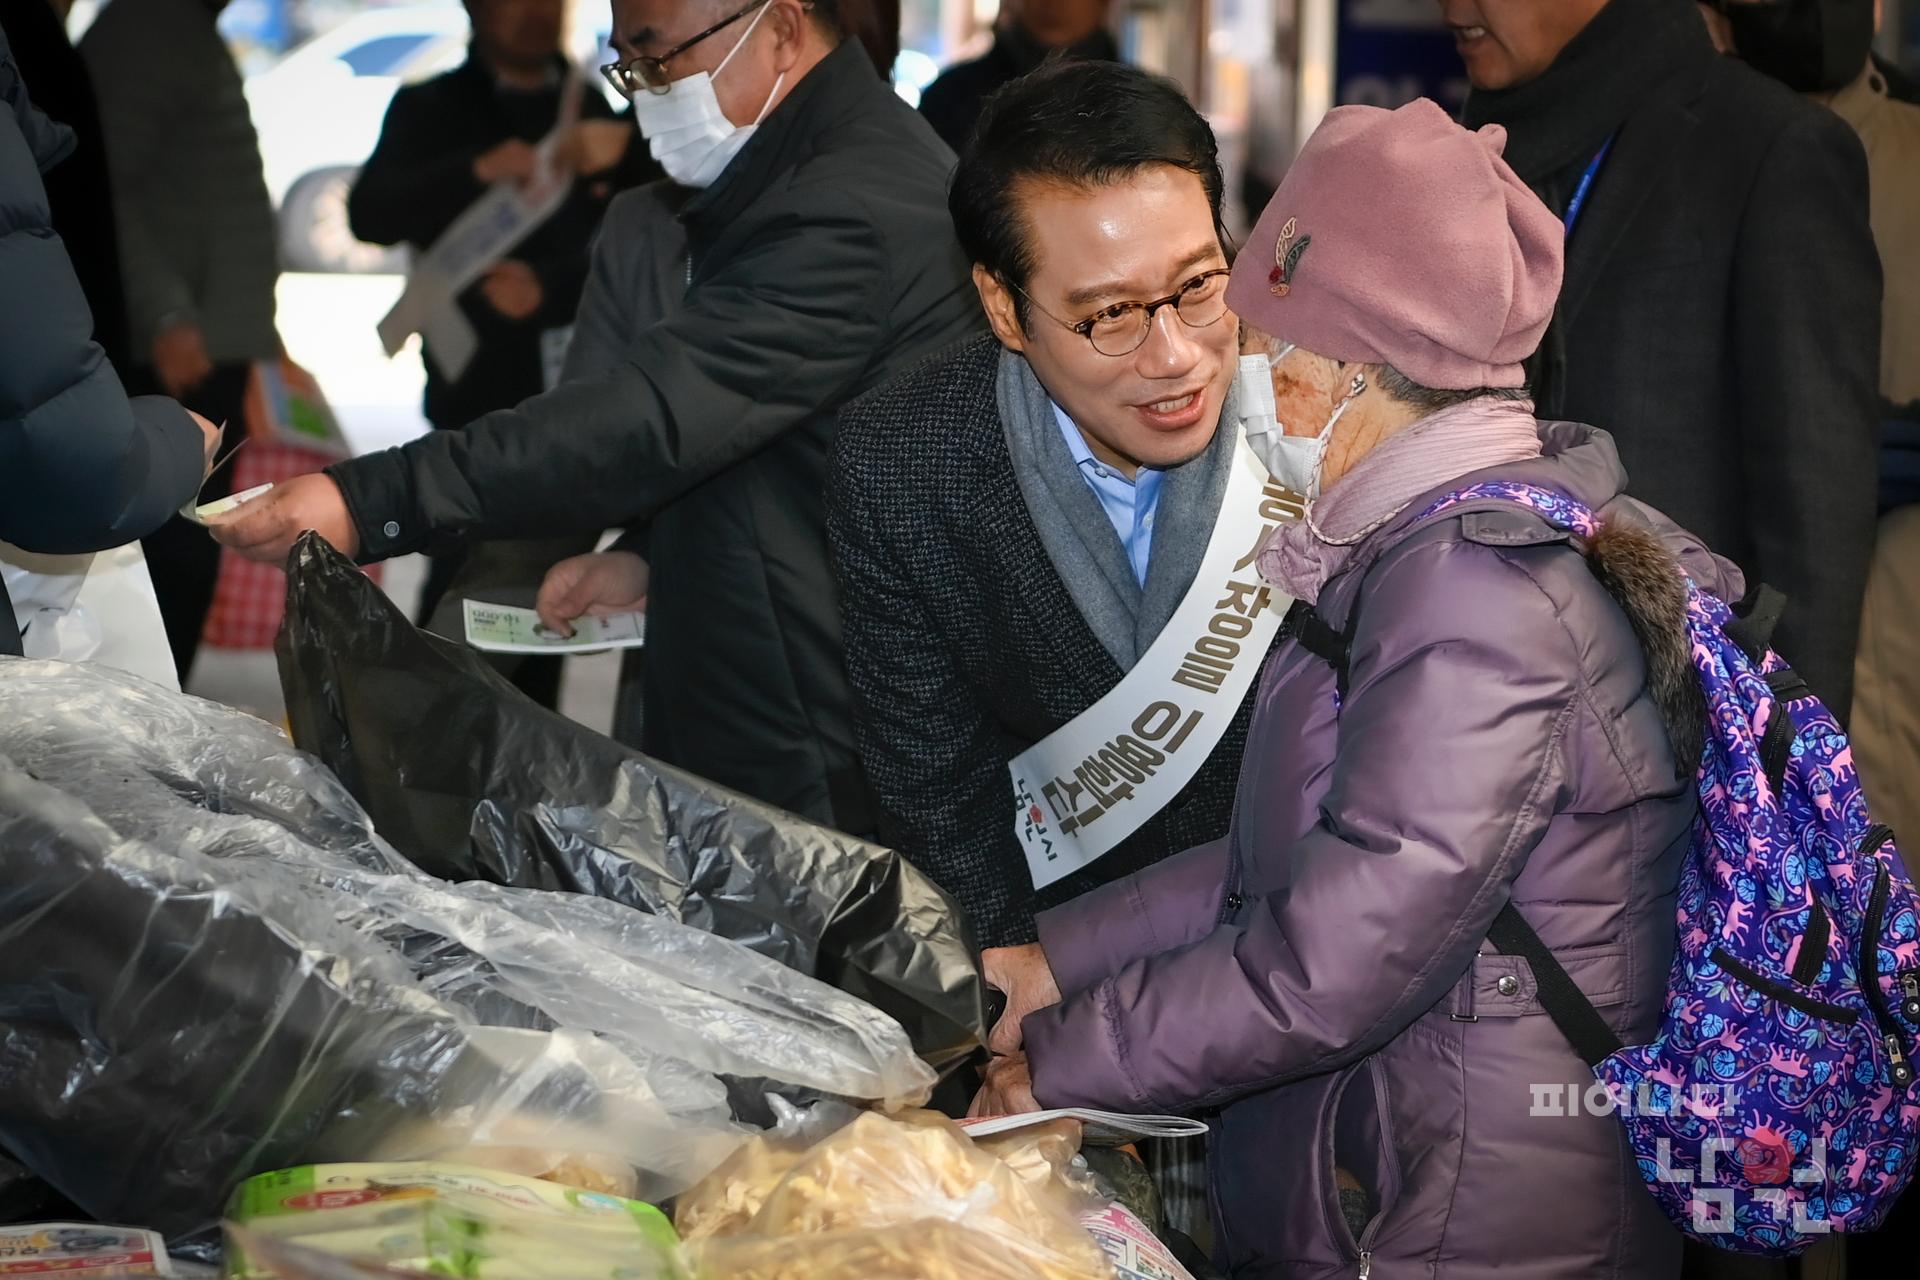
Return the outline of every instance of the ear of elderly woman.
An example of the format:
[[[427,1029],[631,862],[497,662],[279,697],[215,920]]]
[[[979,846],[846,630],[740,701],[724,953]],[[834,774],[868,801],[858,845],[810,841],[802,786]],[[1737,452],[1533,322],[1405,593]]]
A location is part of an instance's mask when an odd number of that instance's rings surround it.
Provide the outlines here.
[[[1678,1238],[1642,1187],[1611,1116],[1538,1112],[1536,1086],[1591,1078],[1531,994],[1530,978],[1483,939],[1509,899],[1554,950],[1583,958],[1576,977],[1624,1035],[1652,1031],[1673,949],[1673,892],[1694,809],[1675,749],[1700,733],[1652,689],[1643,645],[1685,646],[1684,617],[1663,614],[1670,593],[1613,596],[1586,559],[1626,553],[1737,598],[1739,573],[1624,492],[1626,479],[1604,430],[1535,420],[1521,363],[1540,345],[1561,285],[1564,227],[1502,162],[1503,131],[1466,132],[1429,101],[1394,111],[1342,107],[1310,139],[1236,262],[1228,295],[1253,351],[1269,355],[1282,441],[1267,436],[1270,470],[1309,491],[1308,515],[1273,534],[1256,562],[1266,580],[1352,633],[1349,685],[1296,643],[1276,652],[1264,670],[1230,834],[1040,917],[1038,945],[987,953],[988,976],[1010,996],[979,1110],[1078,1105],[1137,1111],[1219,1111],[1211,1151],[1218,1235],[1233,1272],[1402,1275],[1677,1275]],[[1560,491],[1602,514],[1605,532],[1585,548],[1519,506],[1484,502],[1429,515],[1437,498],[1494,479]],[[1370,1221],[1345,1216],[1331,1168],[1363,1185]]]

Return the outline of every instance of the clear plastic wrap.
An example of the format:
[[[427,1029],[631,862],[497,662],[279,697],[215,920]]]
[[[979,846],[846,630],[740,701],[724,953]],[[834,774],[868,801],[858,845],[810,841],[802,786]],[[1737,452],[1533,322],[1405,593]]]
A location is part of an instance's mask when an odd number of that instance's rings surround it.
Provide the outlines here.
[[[973,1143],[957,1125],[933,1112],[913,1111],[892,1118],[869,1113],[809,1148],[757,1138],[678,1201],[675,1220],[697,1273],[743,1280],[963,1280],[1112,1280],[1105,1253],[1078,1223],[1078,1216],[1099,1206],[1057,1173],[1055,1161],[1070,1160],[1070,1140],[1035,1132],[1004,1144],[1020,1169]]]
[[[919,1053],[938,1069],[964,1061],[984,1040],[985,1018],[977,958],[957,906],[895,851],[821,826],[667,767],[530,702],[466,647],[417,630],[350,562],[312,534],[299,541],[290,561],[287,620],[277,647],[294,739],[332,768],[402,855],[433,875],[601,897],[726,937],[868,1001],[902,1023]]]
[[[568,1168],[580,1180],[651,1200],[685,1188],[756,1130],[734,1118],[769,1089],[898,1105],[922,1100],[934,1079],[896,1023],[864,1003],[734,943],[606,900],[431,879],[394,853],[334,776],[259,720],[101,668],[0,658],[0,1078],[0,1145],[89,1213],[182,1235],[214,1224],[227,1191],[251,1173],[329,1160],[493,1159],[534,1176]]]

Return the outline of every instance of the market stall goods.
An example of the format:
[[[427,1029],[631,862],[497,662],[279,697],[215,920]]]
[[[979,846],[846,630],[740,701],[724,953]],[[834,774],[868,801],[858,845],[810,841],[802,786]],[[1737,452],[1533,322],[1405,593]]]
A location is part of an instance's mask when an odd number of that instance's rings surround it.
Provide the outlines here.
[[[349,1261],[385,1273],[421,1273],[478,1280],[684,1280],[675,1233],[666,1217],[649,1204],[493,1170],[438,1163],[321,1165],[278,1171],[250,1179],[236,1191],[227,1217],[225,1273],[229,1280],[284,1280],[286,1246]]]
[[[298,542],[290,560],[286,623],[277,646],[294,739],[332,768],[402,854],[432,875],[601,897],[726,937],[859,997],[899,1020],[926,1061],[943,1070],[968,1058],[985,1037],[984,993],[972,944],[954,902],[895,852],[780,811],[651,760],[527,700],[467,647],[418,631],[354,565],[313,534]]]
[[[741,1114],[769,1109],[768,1095],[833,1096],[893,1107],[923,1100],[934,1079],[897,1023],[856,999],[726,939],[594,897],[439,881],[413,868],[379,837],[339,780],[260,721],[102,668],[0,658],[0,1077],[0,1147],[93,1217],[155,1228],[173,1239],[212,1228],[230,1189],[250,1174],[315,1162],[488,1157],[529,1173],[552,1172],[658,1199],[690,1185],[757,1130]]]
[[[1037,1155],[1024,1174],[969,1139],[957,1125],[933,1112],[911,1111],[892,1118],[869,1113],[805,1151],[783,1150],[778,1142],[758,1138],[678,1201],[675,1219],[696,1270],[743,1280],[845,1280],[919,1277],[994,1280],[1111,1280],[1106,1255],[1076,1220],[1095,1204],[1062,1177],[1035,1176],[1046,1157]],[[1035,1132],[1034,1145],[1059,1141]]]

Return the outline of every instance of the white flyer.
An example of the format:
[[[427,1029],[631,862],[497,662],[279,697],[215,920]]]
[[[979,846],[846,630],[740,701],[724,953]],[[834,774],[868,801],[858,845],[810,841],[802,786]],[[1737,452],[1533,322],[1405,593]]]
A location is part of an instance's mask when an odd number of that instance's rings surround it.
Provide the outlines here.
[[[491,652],[522,654],[579,654],[640,647],[645,643],[645,614],[639,611],[601,617],[588,616],[573,620],[573,636],[564,636],[546,627],[535,610],[465,599],[463,603],[466,641],[476,649]]]
[[[270,482],[214,501],[196,506],[190,504],[180,509],[180,515],[189,520],[204,526],[271,490],[275,486]]]
[[[1083,1146],[1120,1146],[1146,1139],[1194,1137],[1206,1134],[1210,1127],[1202,1121],[1176,1116],[1134,1115],[1083,1108],[1063,1108],[1016,1115],[964,1120],[961,1125],[969,1135],[976,1138],[989,1137],[1068,1118],[1080,1121],[1083,1126]]]

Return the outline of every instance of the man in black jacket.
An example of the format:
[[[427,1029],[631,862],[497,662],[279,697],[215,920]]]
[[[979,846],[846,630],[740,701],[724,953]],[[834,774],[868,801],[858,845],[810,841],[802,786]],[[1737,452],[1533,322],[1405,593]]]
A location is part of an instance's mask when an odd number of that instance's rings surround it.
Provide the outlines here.
[[[1715,50],[1693,0],[1439,0],[1475,86],[1464,113],[1469,126],[1505,125],[1508,163],[1569,225],[1565,290],[1532,379],[1541,416],[1578,419],[1614,434],[1634,492],[1790,598],[1780,646],[1832,709],[1849,708],[1857,630],[1875,530],[1880,271],[1868,220],[1866,160],[1845,123]]]
[[[595,580],[569,600],[570,613],[634,600],[637,571],[650,613],[646,748],[659,758],[782,807],[857,832],[873,826],[855,750],[824,524],[827,460],[841,405],[981,325],[943,203],[951,153],[877,75],[859,42],[842,42],[831,0],[692,3],[687,0],[618,0],[615,37],[651,149],[674,177],[702,189],[680,212],[690,246],[684,304],[636,337],[623,365],[599,377],[563,385],[508,411],[280,487],[218,530],[223,542],[276,562],[305,528],[368,560],[474,536],[529,536],[626,524],[639,555],[608,557],[616,583]]]
[[[465,367],[448,368],[430,333],[425,341],[425,415],[434,429],[455,430],[493,410],[508,408],[545,390],[548,347],[563,347],[585,283],[589,246],[611,196],[619,189],[659,178],[662,173],[598,91],[570,80],[562,43],[564,0],[466,0],[474,35],[468,62],[446,74],[395,93],[376,148],[354,184],[348,208],[354,234],[366,242],[427,250],[496,181],[523,181],[534,175],[536,147],[560,121],[571,93],[578,100],[578,119],[559,149],[570,167],[615,165],[576,177],[563,205],[456,299],[476,341]],[[558,658],[533,658],[505,665],[517,685],[546,706],[556,705],[561,664]],[[432,558],[419,609],[423,623],[432,616],[464,557],[457,553]],[[539,557],[544,544],[500,549],[501,557]],[[570,553],[556,543],[545,557],[548,564]]]
[[[1119,59],[1119,48],[1106,27],[1109,0],[1007,0],[991,48],[983,56],[949,67],[924,91],[919,108],[943,139],[957,152],[964,148],[987,99],[1005,84],[1038,68],[1050,56],[1114,61]]]
[[[369,243],[426,249],[495,182],[533,177],[536,146],[558,122],[569,85],[561,41],[565,6],[560,0],[466,0],[474,30],[468,61],[448,73],[395,93],[377,145],[353,187],[347,207],[355,236]],[[462,374],[451,377],[428,339],[425,415],[436,429],[457,429],[495,409],[509,407],[543,390],[542,335],[571,324],[586,277],[589,245],[614,191],[662,176],[642,145],[627,147],[633,128],[616,120],[602,93],[578,85],[580,118],[564,151],[590,164],[604,148],[597,134],[608,129],[619,169],[578,176],[564,204],[457,299],[461,311],[475,330],[479,345]]]
[[[881,801],[882,834],[962,903],[984,948],[1033,941],[1036,912],[1225,833],[1250,706],[1239,700],[1194,778],[1123,841],[1086,866],[1037,890],[1016,826],[1011,761],[1089,710],[1135,669],[1190,590],[1221,512],[1238,441],[1237,325],[1224,311],[1225,238],[1219,229],[1221,182],[1212,132],[1174,85],[1115,63],[1057,63],[1010,87],[991,104],[955,177],[951,208],[996,336],[970,342],[848,409],[837,449],[830,519],[863,760]],[[1092,837],[1130,818],[1118,808],[1087,823]],[[1130,332],[1110,339],[1098,317],[1112,311]],[[1149,320],[1135,303],[1161,301]]]

